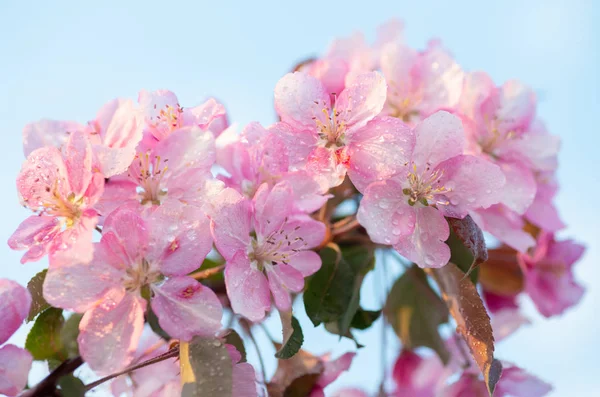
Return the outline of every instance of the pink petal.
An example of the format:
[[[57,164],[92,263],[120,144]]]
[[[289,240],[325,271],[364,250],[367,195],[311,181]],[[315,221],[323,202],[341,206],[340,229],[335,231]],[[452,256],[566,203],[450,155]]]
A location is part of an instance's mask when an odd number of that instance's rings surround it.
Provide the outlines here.
[[[38,260],[47,253],[54,238],[57,236],[61,229],[60,221],[56,217],[39,215],[41,216],[32,215],[23,221],[9,239],[8,244],[11,249],[18,250],[28,249],[28,251],[21,260],[21,263]]]
[[[504,160],[521,162],[527,164],[527,166],[540,171],[552,171],[556,169],[558,165],[557,155],[560,148],[560,137],[548,134],[541,122],[537,121],[534,125],[529,128],[526,133],[509,140],[495,151]]]
[[[178,127],[179,122],[173,128],[172,121],[168,118],[161,117],[161,111],[170,111],[181,117],[179,112],[180,108],[177,97],[173,92],[166,90],[159,90],[151,92],[143,90],[139,92],[138,101],[145,118],[146,123],[150,126],[150,132],[159,140],[166,138],[173,129]]]
[[[111,178],[104,186],[104,191],[98,202],[94,206],[103,217],[107,217],[112,212],[120,206],[128,206],[132,204],[136,205],[140,202],[137,198],[136,188],[137,184],[129,180]]]
[[[560,218],[557,208],[553,203],[553,199],[557,189],[557,187],[547,183],[538,183],[537,186],[536,196],[524,215],[528,221],[545,230],[551,232],[555,232],[562,229],[566,226]]]
[[[425,116],[441,108],[452,108],[457,104],[461,94],[464,77],[464,73],[459,65],[447,51],[440,45],[432,45],[422,55],[420,61],[421,68],[420,72],[423,86],[423,99],[420,107]]]
[[[307,277],[313,274],[320,269],[322,262],[320,257],[315,251],[302,251],[297,253],[289,259],[289,265],[300,272],[303,277]]]
[[[135,210],[125,207],[120,207],[109,215],[104,223],[102,241],[104,243],[109,244],[111,248],[116,254],[120,255],[125,264],[135,263],[139,259],[143,257],[147,251],[149,244],[149,233],[146,223]]]
[[[345,371],[349,369],[352,363],[353,358],[355,357],[356,353],[346,353],[341,356],[335,360],[331,361],[324,361],[324,367],[325,367],[324,371],[318,379],[317,384],[323,388],[332,383]]]
[[[304,287],[304,279],[301,273],[291,266],[282,263],[267,268],[267,276],[271,292],[274,298],[275,304],[279,310],[289,310],[291,307],[291,303],[290,292],[300,292]]]
[[[185,275],[198,268],[212,248],[212,238],[210,234],[210,221],[203,211],[194,206],[180,204],[178,201],[168,200],[155,210],[147,221],[150,227],[149,251],[146,258],[151,261],[159,262],[161,273],[165,275]]]
[[[456,116],[445,111],[438,111],[421,122],[414,130],[416,142],[414,147],[413,160],[419,171],[424,170],[428,165],[432,168],[436,167],[440,162],[462,154],[466,143],[464,131],[460,119]]]
[[[91,181],[92,177],[92,167],[93,155],[90,142],[86,135],[81,132],[75,132],[70,135],[65,148],[65,164],[68,174],[71,191],[77,196],[83,195]]]
[[[31,296],[29,292],[26,288],[11,280],[5,279],[0,279],[0,317],[2,320],[2,326],[0,329],[0,344],[6,342],[22,324],[24,319],[28,316],[31,303]]]
[[[75,262],[63,263],[50,267],[45,278],[43,290],[45,299],[54,306],[78,312],[84,312],[91,309],[110,292],[115,296],[124,295],[124,289],[121,283],[125,272],[111,264],[104,249],[97,244],[94,259],[88,264]]]
[[[184,120],[184,125],[195,125],[204,130],[214,121],[226,115],[225,107],[213,98],[209,98],[207,101],[200,105],[192,108],[184,108],[183,114]]]
[[[327,59],[317,59],[308,66],[308,73],[321,81],[328,93],[337,95],[331,95],[330,99],[332,103],[335,101],[336,96],[340,94],[345,87],[345,78],[349,70],[349,66],[346,60],[338,58],[331,58]]]
[[[393,376],[396,386],[395,395],[401,396],[422,397],[432,397],[437,395],[436,393],[440,385],[443,385],[448,375],[449,370],[445,368],[437,356],[432,356],[424,358],[409,350],[403,349],[394,366],[393,371]]]
[[[66,198],[71,191],[71,189],[68,179],[68,172],[61,153],[57,148],[51,147],[44,147],[34,151],[29,155],[20,172],[17,178],[17,188],[22,201],[25,205],[33,210],[37,210],[41,208],[44,203],[52,203],[55,199],[55,192]]]
[[[381,61],[381,69],[388,83],[388,103],[394,104],[405,99],[410,99],[415,100],[417,95],[417,91],[420,85],[420,77],[418,73],[415,73],[415,66],[419,58],[417,51],[400,43],[389,43],[382,48]]]
[[[444,242],[449,236],[449,228],[447,222],[441,212],[432,207],[415,208],[416,220],[413,235],[401,238],[394,246],[396,250],[408,259],[414,262],[421,267],[439,268],[447,264],[450,258],[450,249]]]
[[[531,235],[523,230],[524,222],[518,214],[512,211],[502,204],[498,204],[486,209],[480,209],[475,211],[471,211],[470,214],[479,227],[488,232],[503,242],[520,252],[526,252],[528,248],[535,245],[535,241]]]
[[[332,393],[332,397],[368,397],[367,393],[361,390],[353,388],[351,389],[345,388],[347,389],[343,389],[339,390],[333,394]]]
[[[328,196],[322,194],[323,190],[322,188],[311,175],[304,171],[295,171],[287,173],[282,176],[282,180],[288,182],[291,186],[293,190],[294,200],[294,205],[297,210],[307,213],[311,213],[322,207],[328,201]]]
[[[314,77],[302,72],[296,72],[287,74],[278,81],[275,88],[275,108],[282,121],[299,130],[310,129],[312,130],[316,128],[314,117],[322,117],[322,109],[330,109],[329,93],[326,92],[321,82]]]
[[[507,363],[503,363],[502,375],[496,387],[496,392],[501,396],[509,395],[516,397],[541,397],[546,395],[552,391],[552,386],[538,378],[528,373],[524,370],[520,368]]]
[[[346,147],[341,148],[336,150],[331,148],[318,147],[308,156],[305,168],[309,173],[313,175],[320,185],[325,188],[334,187],[340,185],[343,181],[346,175],[347,169],[347,160]]]
[[[493,333],[495,341],[503,340],[514,333],[522,326],[530,323],[530,320],[526,317],[517,309],[505,308],[495,313],[491,318],[491,324],[493,329]]]
[[[244,252],[239,252],[228,261],[224,274],[228,297],[229,297],[233,311],[244,316],[252,321],[258,321],[264,318],[265,314],[271,307],[269,285],[266,278],[262,272],[252,268],[251,264]]]
[[[502,171],[497,165],[477,157],[466,155],[460,155],[440,163],[437,168],[441,176],[440,184],[450,191],[439,195],[448,200],[448,204],[439,206],[440,211],[446,216],[464,219],[470,209],[487,208],[500,201],[505,182],[505,178]]]
[[[169,161],[166,164],[168,168],[167,174],[172,178],[179,173],[187,169],[193,168],[205,171],[209,171],[215,161],[216,156],[214,138],[210,132],[204,131],[197,127],[186,127],[178,130],[159,142],[151,153],[155,156],[160,156],[162,162]]]
[[[362,74],[356,77],[351,85],[344,90],[337,99],[335,106],[336,111],[340,113],[339,118],[345,122],[347,127],[347,135],[350,137],[354,131],[364,126],[382,111],[386,98],[387,86],[383,75],[378,72],[371,72]]]
[[[78,337],[78,342],[81,356],[90,367],[100,375],[113,373],[118,371],[130,364],[133,358],[143,329],[145,304],[143,299],[132,294],[125,294],[120,301],[116,301],[109,297],[104,300],[102,304],[86,311],[79,325],[80,333]]]
[[[478,112],[479,106],[483,100],[495,90],[495,85],[490,76],[483,72],[472,72],[465,75],[460,101],[459,107],[462,113],[472,119],[475,119],[476,112]]]
[[[13,345],[8,344],[0,348],[0,394],[11,397],[16,395],[25,388],[27,382],[33,359],[29,352]]]
[[[371,239],[375,242],[381,244],[396,244],[403,236],[407,236],[413,233],[416,217],[414,208],[409,206],[406,198],[402,192],[402,187],[395,179],[372,183],[365,191],[358,210],[357,219],[362,226],[366,229]]]
[[[285,123],[276,123],[269,127],[268,131],[280,138],[287,150],[289,158],[290,165],[301,165],[305,163],[312,152],[316,148],[317,142],[317,134],[313,133],[314,127],[310,130],[298,130]]]
[[[519,214],[523,214],[534,200],[536,193],[536,182],[532,171],[521,163],[499,162],[506,179],[506,183],[502,191],[502,196],[500,202]]]
[[[265,183],[260,186],[255,194],[253,201],[254,209],[255,225],[256,233],[265,238],[275,231],[278,231],[292,211],[293,207],[293,192],[290,184],[286,181],[277,183],[272,189]]]
[[[152,308],[158,317],[161,326],[171,337],[189,341],[196,335],[205,336],[213,336],[221,327],[222,307],[215,293],[192,278],[183,276],[171,278],[166,281],[160,286],[151,286],[155,294],[151,301]]]
[[[495,114],[501,123],[499,127],[502,131],[521,130],[527,127],[531,122],[534,116],[535,112],[536,101],[534,92],[528,87],[516,80],[510,80],[503,84],[499,92],[496,105]],[[484,104],[484,110],[486,105]]]
[[[211,230],[215,244],[220,254],[226,259],[231,259],[238,251],[245,252],[250,242],[249,234],[251,230],[251,203],[235,190],[227,188],[215,198],[215,206],[211,211]]]
[[[232,360],[233,368],[232,377],[233,381],[232,388],[232,396],[238,397],[257,397],[257,395],[255,380],[255,373],[252,365],[246,362],[240,364],[241,355],[233,345],[225,345]]]
[[[354,132],[349,139],[350,163],[348,174],[353,183],[359,191],[364,192],[370,183],[387,178],[397,173],[403,168],[405,163],[410,162],[415,141],[414,132],[400,120],[392,117],[379,117],[374,119],[364,127]]]
[[[44,147],[55,147],[59,149],[66,143],[70,133],[77,131],[84,131],[85,127],[77,122],[71,121],[58,121],[45,119],[32,123],[26,125],[23,130],[23,144],[24,154],[27,158],[34,150]]]

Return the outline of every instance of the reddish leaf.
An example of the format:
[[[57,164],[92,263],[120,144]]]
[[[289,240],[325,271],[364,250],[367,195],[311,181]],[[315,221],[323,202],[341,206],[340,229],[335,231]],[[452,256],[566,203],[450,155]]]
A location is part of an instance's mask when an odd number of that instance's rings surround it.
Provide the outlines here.
[[[487,262],[480,266],[479,280],[483,288],[488,291],[497,295],[510,297],[514,296],[523,291],[524,287],[524,276],[517,262],[517,252],[513,249],[505,245],[489,251],[489,258]]]
[[[500,377],[502,368],[500,362],[494,359],[494,341],[490,319],[476,288],[470,280],[464,278],[464,273],[452,262],[439,269],[429,269],[439,286],[444,300],[457,324],[457,330],[465,340],[471,351],[473,357],[483,374],[489,392],[492,396],[494,389]]]
[[[324,370],[324,365],[321,359],[301,349],[298,353],[291,358],[283,360],[278,360],[278,367],[267,388],[270,397],[299,396],[301,391],[311,390]],[[280,345],[276,344],[276,348],[281,349]]]
[[[450,246],[452,254],[451,261],[458,265],[468,275],[480,264],[488,260],[488,253],[483,233],[469,215],[463,219],[447,218],[451,233],[447,243]]]

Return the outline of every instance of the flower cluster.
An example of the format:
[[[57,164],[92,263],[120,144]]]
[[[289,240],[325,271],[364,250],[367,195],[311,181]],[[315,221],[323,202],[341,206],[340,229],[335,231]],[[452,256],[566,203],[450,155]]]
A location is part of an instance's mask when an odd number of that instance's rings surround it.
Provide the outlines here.
[[[552,202],[556,191],[558,138],[549,134],[535,114],[535,94],[523,84],[511,80],[498,88],[484,72],[465,72],[439,42],[432,42],[423,50],[416,50],[403,43],[401,23],[393,22],[382,27],[375,45],[368,45],[360,35],[335,41],[323,57],[306,62],[279,80],[274,89],[274,106],[280,120],[268,126],[250,122],[240,133],[228,121],[224,106],[211,98],[197,107],[183,107],[171,91],[140,92],[138,101],[117,99],[104,105],[88,123],[43,120],[26,126],[22,134],[26,159],[16,180],[21,203],[33,212],[7,241],[12,249],[24,250],[23,263],[49,258],[49,267],[43,283],[43,297],[50,306],[81,314],[77,344],[82,360],[98,375],[109,375],[135,364],[155,359],[168,351],[167,339],[189,344],[196,338],[220,338],[224,311],[250,333],[251,322],[260,323],[275,307],[282,317],[285,343],[293,301],[322,270],[337,275],[319,252],[324,246],[338,251],[337,265],[351,244],[400,254],[404,259],[430,271],[448,266],[453,256],[448,220],[471,220],[505,246],[490,251],[490,261],[481,267],[481,285],[490,311],[518,316],[516,296],[527,292],[543,315],[555,315],[578,302],[583,289],[574,282],[571,266],[584,251],[579,244],[555,240],[554,233],[564,227]],[[444,366],[438,357],[423,358],[406,347],[393,370],[399,396],[476,395],[487,386],[472,366],[454,360]],[[181,383],[189,382],[172,359],[130,373],[111,384],[114,394],[169,396],[181,394]],[[0,310],[11,325],[0,336],[3,343],[27,314],[23,289],[8,281],[0,284]],[[257,396],[254,371],[233,346],[227,345],[233,368],[233,395]],[[353,354],[336,361],[311,357],[316,382],[308,388],[315,397],[349,365]],[[496,395],[514,394],[521,383],[537,387],[526,396],[543,395],[549,387],[515,366],[507,365]],[[493,271],[505,261],[520,271],[524,287],[513,291],[498,283]],[[24,379],[0,371],[0,392],[13,396],[24,387]],[[9,345],[0,350],[0,369],[5,361],[19,359],[24,369],[32,364],[29,354]],[[285,392],[290,375],[282,366],[270,382]],[[444,382],[458,372],[461,378],[449,387]],[[452,339],[444,342],[449,351],[459,352]],[[511,259],[495,259],[507,248]]]

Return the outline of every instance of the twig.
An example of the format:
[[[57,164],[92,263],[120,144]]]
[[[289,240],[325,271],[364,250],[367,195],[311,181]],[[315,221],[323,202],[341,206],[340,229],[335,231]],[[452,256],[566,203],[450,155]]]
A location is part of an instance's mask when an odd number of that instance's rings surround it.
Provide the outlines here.
[[[95,229],[95,230],[99,232],[101,235],[102,233],[102,229],[98,226],[96,224]]]
[[[263,381],[266,383],[266,372],[264,363],[262,355],[259,347],[249,326],[246,324],[247,325],[242,327],[246,332],[253,344],[257,353],[259,360],[259,364],[260,364]]]
[[[332,236],[335,237],[355,229],[361,226],[357,219],[353,216],[351,217],[354,218],[350,220],[345,223],[341,226],[336,228],[334,227],[332,231]]]
[[[148,360],[138,364],[132,366],[122,371],[105,377],[84,386],[86,392],[109,380],[147,366],[163,361],[167,359],[177,357],[179,354],[179,346],[176,346],[167,352]]]
[[[56,395],[57,384],[61,377],[68,375],[72,373],[83,364],[83,359],[79,356],[72,359],[68,359],[61,364],[45,378],[35,386],[21,394],[21,397],[47,397]]]
[[[201,280],[212,276],[219,273],[220,272],[225,268],[225,264],[221,265],[194,273],[190,274],[189,277],[191,277],[197,280]]]

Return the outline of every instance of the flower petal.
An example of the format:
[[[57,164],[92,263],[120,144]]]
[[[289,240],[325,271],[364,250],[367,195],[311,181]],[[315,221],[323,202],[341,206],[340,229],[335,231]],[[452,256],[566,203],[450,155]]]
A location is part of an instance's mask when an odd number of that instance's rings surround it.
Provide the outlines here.
[[[54,238],[60,233],[61,227],[59,219],[53,216],[33,215],[23,221],[9,239],[8,244],[11,249],[18,250],[28,249],[28,252],[21,258],[21,263],[38,260],[48,252]]]
[[[29,352],[16,346],[8,344],[0,348],[0,394],[11,397],[16,395],[25,388],[27,382],[33,359]]]
[[[11,280],[5,279],[0,279],[0,317],[2,320],[2,326],[0,329],[0,344],[6,342],[22,324],[24,319],[28,316],[32,299],[30,293],[26,288]]]
[[[385,79],[381,73],[377,72],[370,72],[356,76],[351,85],[344,90],[337,99],[335,106],[336,112],[339,112],[339,119],[346,123],[347,133],[350,137],[352,132],[364,126],[382,111],[386,98],[387,86]]]
[[[70,133],[77,131],[84,131],[85,127],[77,122],[71,121],[60,121],[44,119],[33,123],[27,124],[23,130],[23,144],[24,154],[27,158],[34,150],[44,147],[55,147],[59,149],[67,142]]]
[[[270,290],[273,296],[276,305],[279,310],[289,310],[291,307],[291,301],[290,292],[300,292],[304,287],[304,279],[301,273],[291,266],[282,263],[271,267],[267,267],[267,274]]]
[[[466,143],[464,130],[460,119],[456,116],[445,111],[439,111],[428,117],[415,127],[414,131],[416,138],[413,156],[413,160],[419,171],[420,172],[428,166],[432,168],[436,167],[440,162],[462,154]]]
[[[103,244],[107,244],[112,250],[116,254],[120,256],[126,265],[133,263],[142,258],[147,251],[149,244],[149,233],[146,223],[141,217],[135,209],[124,207],[120,207],[109,215],[104,223],[102,239]]]
[[[307,250],[305,251],[301,251],[297,253],[289,259],[289,265],[300,272],[303,277],[307,277],[313,274],[320,269],[322,262],[320,256],[316,252]]]
[[[301,130],[308,129],[312,130],[316,128],[314,117],[322,117],[322,109],[330,109],[330,104],[329,93],[326,92],[324,86],[317,78],[302,72],[296,72],[287,74],[278,81],[275,88],[275,108],[282,121],[297,129]]]
[[[222,308],[219,300],[213,291],[192,278],[183,276],[170,278],[160,286],[151,286],[155,294],[151,301],[151,305],[159,320],[161,326],[171,337],[189,341],[196,335],[205,336],[212,336],[221,328]]]
[[[87,136],[82,132],[75,132],[70,135],[66,145],[64,157],[71,191],[69,193],[74,193],[76,197],[83,195],[87,189],[92,178],[92,167],[93,155],[91,145]]]
[[[258,321],[264,318],[265,314],[271,307],[269,285],[266,278],[263,273],[253,268],[249,260],[246,256],[244,252],[239,252],[232,258],[228,260],[224,274],[228,297],[230,299],[232,310],[236,313],[240,314],[252,321]]]
[[[215,199],[214,207],[211,211],[211,230],[215,244],[220,254],[226,259],[231,259],[238,251],[245,252],[250,243],[251,219],[251,203],[236,191],[230,188],[226,188]]]

